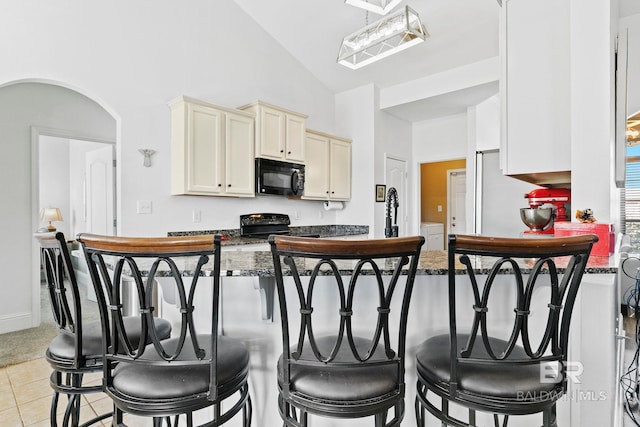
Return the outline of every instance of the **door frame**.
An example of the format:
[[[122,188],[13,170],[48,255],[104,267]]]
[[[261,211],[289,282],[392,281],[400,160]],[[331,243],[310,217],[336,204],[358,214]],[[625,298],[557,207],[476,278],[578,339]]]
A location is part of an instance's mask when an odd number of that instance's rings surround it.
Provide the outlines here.
[[[116,141],[107,140],[83,133],[78,131],[44,127],[38,126],[31,126],[31,214],[32,230],[38,229],[40,221],[38,209],[40,198],[39,178],[40,176],[39,163],[40,157],[39,142],[41,136],[46,136],[66,139],[70,139],[100,143],[112,145],[115,153],[116,147]],[[33,324],[37,325],[41,323],[40,272],[40,244],[33,239],[32,246],[32,301],[31,303]],[[113,199],[114,221],[116,221],[115,232],[117,236],[118,225],[117,216],[117,170],[114,170],[114,192]]]

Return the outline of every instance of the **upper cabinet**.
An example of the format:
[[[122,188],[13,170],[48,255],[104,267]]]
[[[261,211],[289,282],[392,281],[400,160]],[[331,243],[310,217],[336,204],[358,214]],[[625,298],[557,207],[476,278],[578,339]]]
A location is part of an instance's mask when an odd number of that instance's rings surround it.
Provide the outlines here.
[[[570,184],[571,156],[571,130],[570,27],[569,2],[558,2],[550,0],[524,1],[507,0],[503,2],[502,36],[502,109],[501,164],[503,173],[536,184]]]
[[[305,163],[305,147],[306,115],[294,112],[259,101],[239,108],[241,110],[248,111],[254,114],[256,127],[255,138],[255,156],[265,158],[301,163]]]
[[[170,102],[171,114],[171,193],[175,195],[197,195],[251,197],[255,197],[254,166],[254,117],[252,113],[222,107],[185,97]]]
[[[324,200],[336,200],[345,201],[351,199],[351,141],[316,131],[306,130],[306,143],[305,186],[303,199]]]

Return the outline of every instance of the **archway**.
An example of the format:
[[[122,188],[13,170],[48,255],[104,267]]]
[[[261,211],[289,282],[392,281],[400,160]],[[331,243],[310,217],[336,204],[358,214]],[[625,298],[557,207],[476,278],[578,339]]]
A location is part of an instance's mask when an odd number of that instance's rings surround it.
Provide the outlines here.
[[[111,143],[117,146],[119,126],[119,120],[108,108],[77,90],[56,82],[22,80],[0,85],[0,149],[4,153],[0,160],[0,178],[4,183],[2,194],[4,209],[0,210],[0,229],[7,243],[0,248],[0,267],[4,273],[3,294],[7,297],[0,300],[0,333],[35,327],[40,323],[39,250],[32,234],[39,228],[40,222],[38,211],[38,139],[40,135],[46,135]]]

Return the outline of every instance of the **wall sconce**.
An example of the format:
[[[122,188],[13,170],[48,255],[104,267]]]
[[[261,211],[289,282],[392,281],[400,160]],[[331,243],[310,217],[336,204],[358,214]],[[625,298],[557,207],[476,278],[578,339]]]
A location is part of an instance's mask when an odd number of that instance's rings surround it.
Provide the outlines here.
[[[146,168],[151,166],[151,156],[156,153],[156,151],[151,149],[139,149],[138,151],[144,156],[144,160],[143,164]]]
[[[44,208],[41,210],[40,217],[42,221],[48,221],[47,231],[51,232],[56,231],[56,227],[52,225],[52,221],[63,221],[63,219],[59,208],[52,207],[54,208]]]

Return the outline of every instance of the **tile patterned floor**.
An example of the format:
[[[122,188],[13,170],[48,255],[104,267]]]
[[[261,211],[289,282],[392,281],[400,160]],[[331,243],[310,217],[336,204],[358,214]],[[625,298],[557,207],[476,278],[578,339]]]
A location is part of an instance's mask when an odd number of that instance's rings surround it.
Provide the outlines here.
[[[49,384],[51,369],[44,358],[0,368],[0,427],[48,427],[52,390]],[[88,420],[96,416],[96,415],[111,411],[111,400],[102,393],[96,393],[83,396],[81,407],[81,422]],[[152,426],[152,420],[125,414],[125,422],[129,427]],[[99,383],[101,373],[86,376],[83,382],[87,384]],[[59,406],[59,417],[64,411],[65,398],[61,396]],[[104,426],[110,426],[110,417],[102,422]]]

